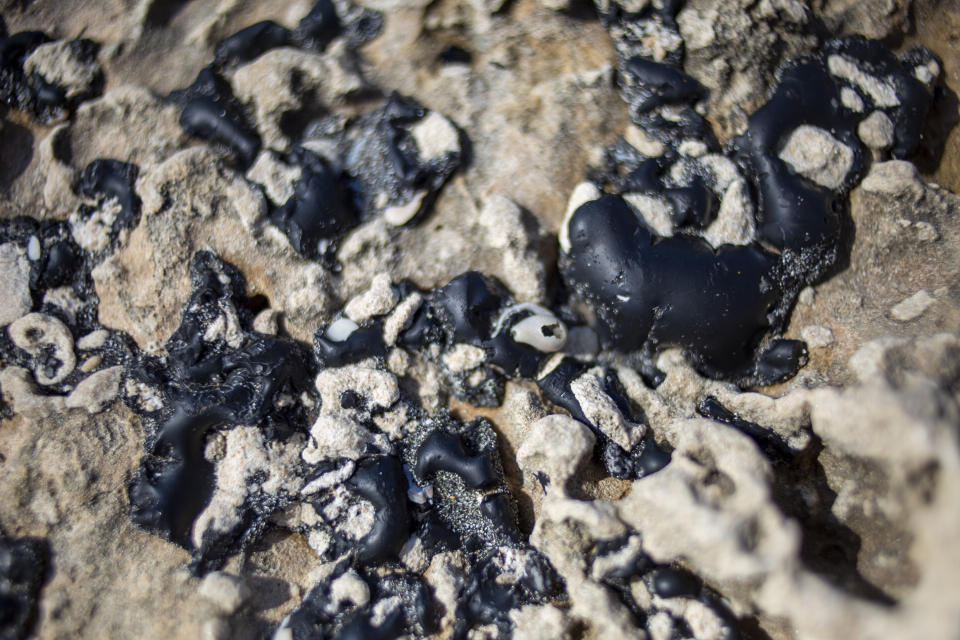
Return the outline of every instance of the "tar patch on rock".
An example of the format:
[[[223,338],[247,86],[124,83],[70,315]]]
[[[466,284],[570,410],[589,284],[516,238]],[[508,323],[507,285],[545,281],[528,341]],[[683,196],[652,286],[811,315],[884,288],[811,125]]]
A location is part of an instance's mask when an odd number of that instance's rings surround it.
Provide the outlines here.
[[[0,221],[0,244],[8,271],[4,273],[11,294],[0,335],[0,366],[8,383],[4,389],[3,412],[22,411],[35,415],[48,415],[65,407],[84,406],[93,414],[116,396],[116,391],[103,376],[113,379],[119,367],[128,361],[135,348],[129,337],[120,332],[105,330],[98,322],[97,298],[90,272],[95,262],[94,255],[77,244],[70,223],[20,217]],[[95,374],[101,378],[85,386],[81,384]]]
[[[284,620],[280,628],[288,630],[293,638],[336,637],[346,639],[388,639],[404,636],[423,637],[437,631],[437,611],[429,588],[421,577],[414,573],[401,571],[382,577],[363,571],[357,573],[341,562],[329,576],[318,582],[306,596],[298,608]],[[353,591],[362,594],[364,601],[357,602],[358,597],[340,598],[338,586],[348,578],[355,585]]]
[[[635,355],[640,367],[651,371],[655,354],[664,347],[680,346],[700,373],[746,385],[772,383],[791,377],[807,360],[805,344],[779,338],[800,289],[826,277],[837,262],[844,241],[847,195],[863,174],[870,154],[857,135],[860,122],[879,110],[894,124],[893,156],[904,157],[918,146],[923,118],[931,104],[936,76],[920,80],[913,71],[937,59],[930,51],[918,47],[897,58],[879,43],[853,36],[828,42],[818,55],[789,62],[780,72],[779,82],[769,101],[750,118],[748,132],[731,141],[723,154],[702,117],[693,108],[704,90],[676,67],[635,56],[620,61],[624,99],[631,103],[633,123],[659,145],[653,158],[622,139],[607,152],[607,166],[590,174],[597,185],[611,194],[572,204],[561,234],[560,270],[570,287],[594,308],[605,345]],[[780,155],[793,133],[826,130],[843,152],[825,160],[804,149],[792,150],[789,163]],[[622,53],[635,46],[629,35],[637,17],[610,15],[606,18]],[[736,244],[721,243],[733,228],[756,228],[752,242],[735,233]],[[843,91],[857,94],[857,109],[840,99]]]
[[[103,88],[103,74],[97,62],[99,44],[89,39],[52,42],[50,37],[40,31],[30,31],[8,34],[5,24],[0,20],[0,98],[8,107],[26,112],[41,122],[52,122],[64,118],[79,104],[100,94]]]
[[[420,353],[438,366],[446,385],[456,397],[480,406],[499,406],[506,377],[533,379],[544,360],[565,346],[567,333],[566,324],[547,308],[534,304],[516,302],[508,290],[497,279],[478,272],[467,272],[456,277],[446,284],[430,291],[422,291],[406,280],[392,286],[398,301],[397,312],[373,316],[358,324],[346,317],[340,317],[318,330],[313,340],[318,362],[331,366],[353,362],[371,357],[384,358],[388,347],[397,346]],[[397,317],[401,309],[407,313],[401,318]]]
[[[295,148],[284,158],[286,165],[299,167],[301,177],[294,182],[292,195],[282,205],[273,207],[270,213],[270,220],[285,233],[291,244],[298,253],[315,258],[321,257],[327,253],[331,241],[358,224],[358,217],[347,196],[346,185],[340,172],[328,162],[305,148]]]
[[[203,69],[190,87],[172,93],[170,98],[181,106],[180,124],[187,133],[220,145],[229,150],[240,167],[246,169],[253,163],[261,147],[261,139],[242,105],[235,97],[229,84],[222,76],[225,70],[253,60],[272,49],[287,46],[322,52],[334,37],[343,32],[355,47],[374,36],[380,31],[381,19],[378,13],[343,2],[335,4],[329,0],[319,0],[293,31],[272,21],[263,21],[247,27],[223,40],[217,47],[213,63]]]
[[[288,193],[281,202],[274,201],[273,185],[261,183],[271,197],[270,221],[286,235],[294,249],[303,256],[333,264],[336,241],[360,222],[378,214],[394,227],[416,220],[429,209],[440,188],[461,163],[460,131],[446,118],[423,107],[415,101],[393,93],[381,107],[345,125],[334,116],[307,122],[301,140],[286,150],[264,150],[272,164],[281,166],[285,173],[298,176],[282,189]],[[271,21],[258,22],[225,39],[217,49],[215,61],[201,71],[191,86],[172,93],[170,98],[181,106],[180,124],[185,131],[227,149],[238,167],[246,171],[256,162],[263,146],[261,136],[247,111],[247,107],[238,101],[224,75],[229,68],[252,61],[277,47],[296,47],[321,54],[333,38],[343,36],[349,52],[378,33],[383,22],[379,13],[347,3],[321,0],[293,31]],[[260,174],[252,170],[250,177],[255,182]]]
[[[202,573],[218,566],[276,524],[303,534],[324,562],[342,562],[363,577],[372,599],[345,607],[320,600],[329,588],[322,580],[285,623],[298,638],[304,629],[335,631],[349,637],[391,637],[408,632],[421,636],[435,628],[433,605],[418,576],[399,567],[426,563],[438,553],[463,553],[468,600],[461,637],[475,624],[494,624],[508,629],[510,609],[557,598],[563,587],[546,561],[526,543],[517,526],[517,506],[505,484],[494,429],[482,418],[465,424],[443,413],[431,416],[398,391],[396,378],[365,350],[344,358],[358,364],[336,363],[318,346],[316,390],[309,388],[315,366],[297,343],[251,332],[242,276],[209,252],[197,252],[191,265],[192,290],[180,327],[167,343],[163,358],[142,354],[128,367],[125,401],[143,417],[146,426],[145,453],[129,489],[133,522],[192,550],[194,571]],[[420,338],[447,336],[455,343],[489,339],[492,332],[508,331],[512,316],[528,317],[538,310],[505,310],[513,302],[499,284],[476,273],[442,288],[425,304],[436,305]],[[319,339],[345,343],[364,329],[343,317],[322,331]],[[379,291],[382,298],[396,301],[419,292],[406,283]],[[508,569],[517,573],[517,580],[492,586],[492,577]],[[367,325],[381,332],[388,322],[383,316],[371,316]],[[366,299],[375,309],[392,306]],[[342,434],[331,439],[325,429]]]
[[[199,544],[190,536],[193,523],[213,496],[214,466],[204,455],[207,434],[241,425],[256,425],[269,438],[285,439],[307,421],[300,404],[280,401],[283,395],[296,398],[310,386],[309,360],[295,342],[252,332],[252,313],[247,309],[244,279],[237,271],[208,252],[198,252],[190,265],[193,291],[183,313],[181,325],[166,343],[166,356],[157,357],[142,353],[129,369],[124,395],[129,406],[144,418],[147,429],[144,455],[139,472],[130,484],[131,516],[138,525],[193,550],[195,566],[204,569],[219,566],[225,557],[250,541],[246,531],[262,528],[264,519],[279,506],[271,501],[283,502],[283,495],[267,498],[253,493],[243,505],[243,523],[203,535]]]
[[[596,368],[593,373],[588,373],[589,366],[569,356],[558,356],[546,364],[537,379],[537,384],[544,396],[553,404],[564,409],[574,418],[589,426],[596,436],[595,449],[599,458],[610,475],[623,479],[636,479],[657,472],[670,462],[670,453],[659,446],[650,434],[645,434],[645,419],[640,408],[633,405],[628,399],[615,373],[608,369]],[[578,396],[572,387],[583,375],[594,376],[599,384],[595,397]],[[622,423],[625,428],[637,434],[625,442],[609,429],[604,429],[602,425],[612,421]],[[583,406],[592,402],[594,407]]]

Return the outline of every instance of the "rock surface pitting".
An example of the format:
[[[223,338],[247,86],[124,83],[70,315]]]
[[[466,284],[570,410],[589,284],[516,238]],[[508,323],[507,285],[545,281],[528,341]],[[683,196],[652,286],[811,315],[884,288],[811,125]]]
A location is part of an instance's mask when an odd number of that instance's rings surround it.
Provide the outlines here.
[[[0,338],[0,544],[2,637],[439,637],[784,638],[859,637],[954,638],[958,552],[960,321],[956,151],[943,141],[955,121],[958,53],[941,34],[960,18],[944,7],[940,30],[930,28],[931,0],[875,2],[598,2],[597,13],[567,2],[289,2],[85,3],[69,8],[43,0],[6,11],[0,93],[9,106],[2,122],[0,255],[5,301]],[[600,232],[613,212],[678,256],[755,252],[786,275],[757,303],[777,309],[741,335],[708,320],[742,308],[707,299],[673,310],[669,292],[691,286],[729,296],[731,287],[670,276],[653,313],[673,325],[622,340],[642,322],[581,285],[593,264],[571,267],[571,245]],[[798,118],[783,119],[793,77],[813,67],[837,96],[822,113],[812,91]],[[791,203],[772,203],[786,186],[825,204],[827,237],[791,223]],[[858,32],[894,44],[931,34],[932,54],[902,46],[899,63],[881,45],[843,36]],[[724,341],[743,356],[721,367],[705,345]],[[574,224],[591,206],[598,213],[585,230]],[[928,185],[910,160],[941,182]]]

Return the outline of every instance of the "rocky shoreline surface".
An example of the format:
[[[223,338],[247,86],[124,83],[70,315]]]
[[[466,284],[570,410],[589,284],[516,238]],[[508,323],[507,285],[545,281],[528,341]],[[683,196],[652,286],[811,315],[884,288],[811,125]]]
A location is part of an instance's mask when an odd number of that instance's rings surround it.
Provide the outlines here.
[[[960,147],[957,143],[960,7],[933,0],[615,1],[499,0],[259,2],[239,0],[36,2],[2,5],[0,169],[0,637],[399,638],[628,638],[675,639],[952,638],[957,634],[960,497]]]

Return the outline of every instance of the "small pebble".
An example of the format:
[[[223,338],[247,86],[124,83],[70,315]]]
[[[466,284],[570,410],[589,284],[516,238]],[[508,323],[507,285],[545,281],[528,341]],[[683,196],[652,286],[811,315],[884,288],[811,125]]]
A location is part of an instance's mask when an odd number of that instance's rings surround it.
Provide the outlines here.
[[[807,344],[811,348],[822,348],[831,344],[834,338],[832,332],[829,328],[819,325],[807,325],[800,330],[801,337]]]
[[[222,611],[228,614],[236,612],[250,595],[250,590],[241,578],[218,571],[214,571],[204,577],[199,588],[199,595],[214,604]]]
[[[890,315],[895,319],[902,322],[910,321],[920,317],[934,302],[934,298],[925,290],[920,290],[891,308]]]
[[[77,350],[88,351],[103,347],[110,335],[108,331],[104,329],[99,329],[82,336],[76,343]]]

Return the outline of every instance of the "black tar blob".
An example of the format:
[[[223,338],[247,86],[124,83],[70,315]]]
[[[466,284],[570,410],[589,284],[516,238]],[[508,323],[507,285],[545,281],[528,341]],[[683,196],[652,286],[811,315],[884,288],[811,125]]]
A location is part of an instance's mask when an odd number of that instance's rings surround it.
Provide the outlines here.
[[[294,194],[284,204],[273,209],[270,214],[271,221],[284,232],[297,252],[308,257],[317,258],[323,253],[321,244],[323,240],[336,238],[357,224],[359,220],[352,208],[339,173],[325,161],[315,154],[301,147],[296,147],[286,156],[286,163],[301,167],[301,176],[293,185]]]
[[[320,328],[314,335],[314,352],[319,364],[326,367],[336,367],[354,363],[370,357],[385,357],[387,352],[382,333],[382,328],[379,323],[375,323],[370,326],[356,329],[345,339],[340,341],[334,341],[327,336],[328,325]]]
[[[661,238],[652,234],[619,196],[606,196],[579,207],[569,224],[571,250],[563,272],[597,311],[603,340],[627,352],[645,348],[652,352],[662,346],[684,345],[700,369],[719,378],[745,375],[757,345],[772,322],[767,315],[774,311],[783,294],[775,277],[776,257],[756,246],[724,246],[716,251],[703,240],[689,235]]]
[[[245,169],[251,165],[260,149],[261,141],[254,127],[246,116],[242,107],[233,95],[230,85],[219,74],[217,68],[211,65],[201,70],[191,87],[172,93],[171,98],[181,104],[183,108],[179,120],[181,127],[189,134],[223,145],[231,150],[240,166]]]
[[[713,396],[707,395],[700,402],[696,411],[701,415],[722,423],[732,426],[754,440],[768,458],[774,462],[779,462],[792,459],[795,455],[788,445],[774,431],[744,419],[735,414],[725,407]]]
[[[410,530],[410,517],[407,509],[406,482],[402,467],[398,459],[392,456],[379,456],[362,462],[347,483],[349,487],[359,495],[374,505],[374,523],[369,533],[358,542],[357,558],[365,563],[376,563],[395,558],[408,537]]]
[[[461,439],[454,435],[435,431],[423,443],[417,453],[416,474],[423,478],[431,478],[436,471],[445,471],[458,474],[468,487],[476,489],[490,488],[498,479],[487,456],[472,456],[468,454]]]
[[[927,49],[914,49],[898,61],[883,45],[856,36],[830,42],[818,56],[794,60],[781,71],[778,85],[769,101],[751,117],[748,132],[731,142],[730,151],[755,182],[757,241],[749,245],[712,247],[698,238],[681,234],[666,238],[655,235],[619,196],[605,196],[577,208],[568,224],[570,247],[559,262],[565,279],[596,311],[604,344],[622,351],[637,352],[648,363],[663,346],[682,346],[694,366],[705,375],[750,384],[769,384],[792,376],[807,360],[804,344],[770,337],[782,330],[799,290],[825,276],[837,261],[842,235],[846,195],[864,172],[866,151],[857,136],[857,125],[871,112],[869,95],[860,97],[869,106],[858,113],[844,107],[839,93],[843,83],[828,72],[828,59],[840,54],[895,87],[897,105],[878,105],[896,125],[894,156],[903,156],[917,147],[922,120],[932,100],[931,90],[913,76],[913,67],[936,59]],[[692,124],[703,120],[688,106],[702,95],[697,85],[679,70],[635,57],[622,66],[625,99],[634,106],[634,121],[654,137],[670,144],[679,143],[677,121],[666,125],[656,109],[663,104],[688,103],[687,117]],[[803,124],[827,130],[853,152],[853,165],[840,189],[833,191],[795,173],[778,155],[788,135]],[[672,148],[661,158],[638,163],[625,178],[612,180],[621,191],[663,195],[674,205],[674,226],[700,228],[711,220],[713,201],[702,181],[671,193],[660,178],[665,162],[677,156]],[[632,160],[623,145],[612,150],[613,161]],[[716,148],[712,136],[703,139],[708,149]]]
[[[291,426],[306,422],[301,409],[278,407],[274,400],[279,392],[297,396],[310,387],[309,356],[295,343],[250,331],[250,313],[245,307],[245,284],[239,273],[209,252],[196,253],[191,264],[192,293],[183,313],[181,325],[166,344],[167,357],[163,359],[143,354],[127,373],[133,383],[152,389],[162,402],[160,409],[145,407],[137,396],[127,396],[128,405],[144,417],[148,428],[141,468],[130,484],[131,516],[135,523],[194,551],[195,568],[202,571],[216,566],[259,532],[263,520],[279,506],[270,501],[246,505],[246,514],[257,526],[247,523],[240,532],[213,539],[204,538],[199,549],[191,539],[191,526],[211,498],[213,487],[213,466],[204,456],[205,436],[213,430],[230,428],[238,424],[259,426],[269,438],[282,439],[291,435]],[[211,323],[225,320],[224,314],[235,314],[243,335],[239,344],[228,344],[225,338],[207,335]]]

